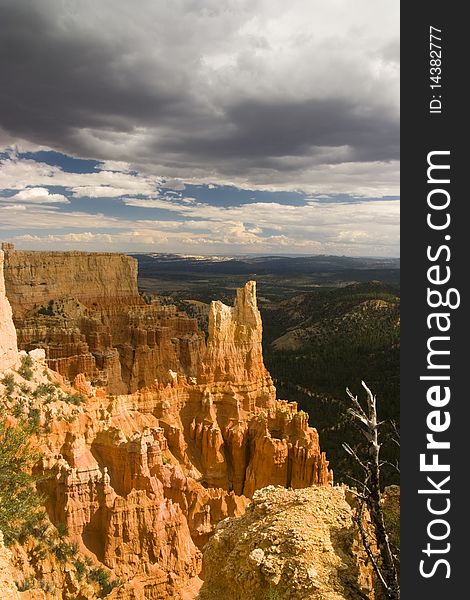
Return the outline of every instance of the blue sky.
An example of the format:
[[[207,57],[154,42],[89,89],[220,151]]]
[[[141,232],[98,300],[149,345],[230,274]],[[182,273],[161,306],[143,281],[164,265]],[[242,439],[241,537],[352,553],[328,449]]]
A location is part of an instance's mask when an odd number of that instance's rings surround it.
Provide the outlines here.
[[[386,256],[397,255],[399,201],[396,196],[372,197],[337,193],[333,194],[245,189],[231,185],[190,183],[143,175],[122,165],[107,165],[94,160],[82,160],[51,151],[17,153],[9,151],[0,156],[0,212],[2,216],[0,228],[2,239],[26,248],[76,248],[186,253],[195,254],[268,253],[337,254]]]
[[[24,248],[170,252],[190,254],[281,253],[399,256],[399,13],[396,1],[356,0],[353,12],[346,0],[328,3],[317,0],[257,0],[226,3],[214,0],[181,0],[169,4],[143,0],[139,12],[122,0],[100,2],[45,0],[31,5],[24,0],[6,1],[0,25],[0,77],[6,84],[0,98],[0,238]]]

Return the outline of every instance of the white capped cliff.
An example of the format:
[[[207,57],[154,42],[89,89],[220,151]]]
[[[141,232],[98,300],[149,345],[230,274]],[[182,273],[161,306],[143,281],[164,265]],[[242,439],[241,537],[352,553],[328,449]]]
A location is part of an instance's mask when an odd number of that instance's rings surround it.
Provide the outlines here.
[[[17,337],[12,316],[12,310],[9,302],[6,296],[3,270],[4,254],[0,249],[0,373],[15,365],[18,359]]]

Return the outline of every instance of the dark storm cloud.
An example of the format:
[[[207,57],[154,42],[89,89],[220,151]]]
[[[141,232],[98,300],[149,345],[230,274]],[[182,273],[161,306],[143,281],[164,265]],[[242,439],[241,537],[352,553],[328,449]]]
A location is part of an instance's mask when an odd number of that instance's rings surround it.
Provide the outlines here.
[[[86,127],[129,131],[136,127],[155,124],[190,110],[183,90],[184,78],[172,77],[172,68],[160,60],[148,65],[145,55],[133,56],[129,40],[111,36],[105,31],[87,31],[76,18],[68,24],[66,18],[63,23],[52,10],[57,3],[41,2],[14,1],[2,3],[0,47],[2,81],[6,83],[0,95],[1,123],[13,133],[31,138],[38,143],[53,142],[66,143],[74,129]],[[155,79],[167,82],[155,87]]]
[[[349,160],[369,161],[399,159],[399,139],[396,121],[377,112],[368,114],[349,101],[342,99],[309,99],[304,101],[271,104],[267,101],[247,101],[241,100],[227,111],[227,120],[231,125],[225,134],[217,135],[212,139],[206,136],[188,140],[183,138],[177,142],[168,142],[168,149],[181,152],[187,150],[200,153],[210,158],[215,156],[233,158],[244,156],[251,160],[257,157],[281,157],[287,155],[312,156],[313,160],[323,161],[322,154],[318,149],[322,148],[348,146],[350,150],[347,156]],[[339,153],[336,161],[329,153],[328,161],[339,162],[345,157]]]
[[[397,14],[392,0],[377,12],[372,1],[358,0],[353,13],[347,3],[334,9],[311,0],[293,0],[288,9],[278,0],[223,2],[212,0],[175,0],[171,2],[104,0],[98,3],[87,0],[0,0],[0,126],[12,137],[90,158],[122,160],[169,175],[189,177],[210,171],[215,179],[251,177],[255,183],[309,182],[308,170],[314,165],[397,160],[398,156],[397,73]]]

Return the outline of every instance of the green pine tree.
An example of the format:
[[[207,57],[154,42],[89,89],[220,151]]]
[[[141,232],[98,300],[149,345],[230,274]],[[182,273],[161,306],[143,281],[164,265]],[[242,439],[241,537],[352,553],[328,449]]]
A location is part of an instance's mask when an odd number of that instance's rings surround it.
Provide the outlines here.
[[[7,423],[1,414],[0,419],[0,529],[3,533],[5,542],[8,545],[18,540],[22,540],[33,534],[36,528],[43,522],[45,515],[41,502],[41,497],[36,489],[35,483],[37,479],[32,473],[32,468],[39,458],[38,452],[31,447],[31,428],[26,422],[19,422],[15,427]]]

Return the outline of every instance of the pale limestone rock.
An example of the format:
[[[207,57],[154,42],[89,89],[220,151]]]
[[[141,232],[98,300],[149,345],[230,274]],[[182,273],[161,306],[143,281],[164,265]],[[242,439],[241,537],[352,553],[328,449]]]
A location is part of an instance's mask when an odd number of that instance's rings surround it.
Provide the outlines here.
[[[3,535],[0,530],[0,598],[3,600],[20,600],[20,596],[14,581],[13,568],[11,563],[12,557],[10,550],[4,546]]]
[[[29,351],[29,355],[33,360],[35,362],[41,365],[46,366],[46,357],[45,350],[42,348],[39,348]]]
[[[12,316],[12,310],[9,302],[6,296],[3,268],[4,260],[4,253],[0,250],[0,373],[15,365],[18,359],[17,337]]]
[[[362,545],[359,529],[356,527],[354,509],[347,503],[343,490],[327,486],[316,486],[300,490],[268,487],[257,492],[252,504],[242,517],[228,520],[215,532],[205,549],[203,560],[204,582],[197,600],[237,600],[241,598],[264,600],[269,597],[296,600],[356,600],[359,596],[375,600],[381,597],[375,591],[376,583],[373,570]]]
[[[242,288],[237,289],[236,299],[233,307],[226,306],[221,301],[213,301],[210,306],[207,349],[199,375],[202,381],[218,381],[241,382],[245,383],[267,379],[268,375],[263,362],[262,351],[262,325],[261,316],[257,306],[255,281],[250,281]]]

